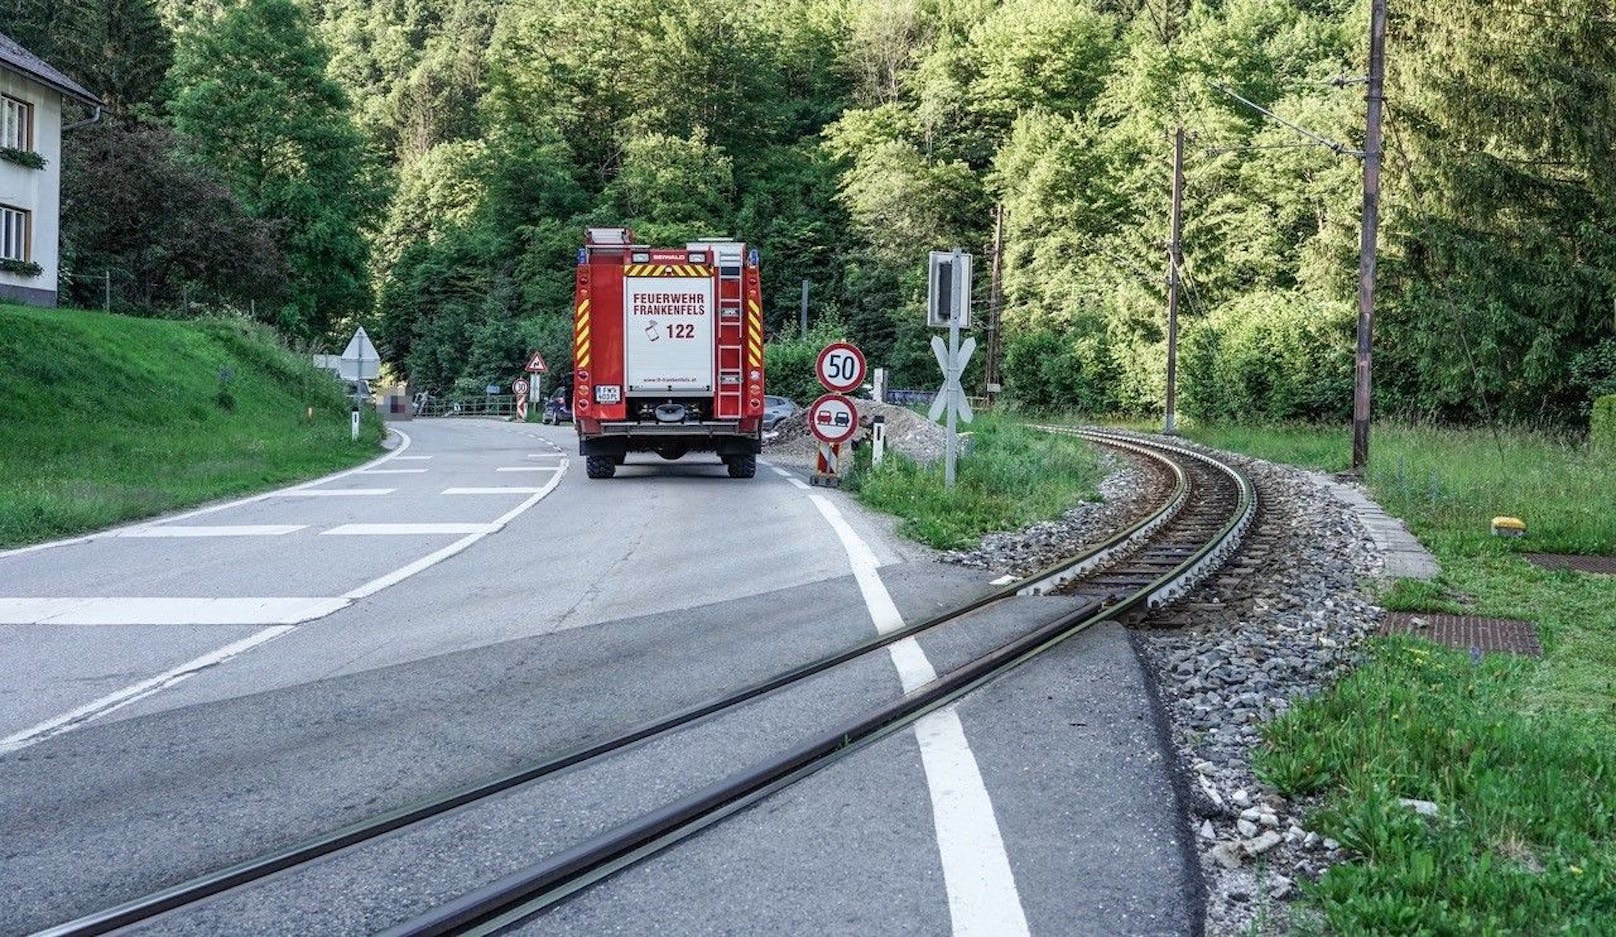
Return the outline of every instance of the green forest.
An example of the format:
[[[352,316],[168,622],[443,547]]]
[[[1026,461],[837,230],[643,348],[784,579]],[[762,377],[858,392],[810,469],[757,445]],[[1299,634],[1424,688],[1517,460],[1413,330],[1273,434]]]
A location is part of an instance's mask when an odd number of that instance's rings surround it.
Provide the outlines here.
[[[568,359],[571,271],[584,225],[628,225],[653,244],[728,234],[756,243],[763,257],[769,331],[782,342],[795,336],[800,281],[810,280],[812,319],[859,342],[899,387],[937,383],[921,316],[926,252],[956,246],[985,254],[999,205],[1004,215],[1004,378],[1006,395],[1028,407],[1143,415],[1160,412],[1165,370],[1165,253],[1173,128],[1187,127],[1181,410],[1192,417],[1340,421],[1349,414],[1362,166],[1347,150],[1362,146],[1368,0],[587,0],[566,4],[485,0],[0,0],[0,29],[106,98],[104,119],[64,137],[64,290],[78,305],[99,306],[110,273],[116,311],[158,315],[247,314],[275,326],[296,347],[332,346],[357,322],[369,327],[398,373],[439,394],[512,378],[529,349]],[[1581,427],[1594,396],[1616,391],[1616,25],[1609,0],[1393,0],[1387,49],[1387,116],[1375,367],[1380,411],[1421,420]],[[1234,99],[1231,90],[1340,146],[1322,146]]]

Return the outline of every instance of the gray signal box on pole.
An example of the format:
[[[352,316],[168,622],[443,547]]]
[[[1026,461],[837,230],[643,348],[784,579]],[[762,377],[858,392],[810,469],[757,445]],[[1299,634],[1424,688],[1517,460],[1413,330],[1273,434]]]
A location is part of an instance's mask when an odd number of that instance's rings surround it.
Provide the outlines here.
[[[951,252],[931,251],[929,257],[928,298],[927,306],[929,326],[939,328],[957,327],[963,329],[970,329],[972,274],[972,255],[957,249]]]

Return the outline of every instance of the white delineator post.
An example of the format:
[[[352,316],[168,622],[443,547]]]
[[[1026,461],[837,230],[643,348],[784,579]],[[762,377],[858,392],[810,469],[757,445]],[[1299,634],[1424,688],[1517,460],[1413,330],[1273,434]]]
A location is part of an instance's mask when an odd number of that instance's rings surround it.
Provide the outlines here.
[[[871,463],[873,468],[879,468],[884,460],[885,438],[885,416],[877,414],[871,419],[871,440],[872,444]]]

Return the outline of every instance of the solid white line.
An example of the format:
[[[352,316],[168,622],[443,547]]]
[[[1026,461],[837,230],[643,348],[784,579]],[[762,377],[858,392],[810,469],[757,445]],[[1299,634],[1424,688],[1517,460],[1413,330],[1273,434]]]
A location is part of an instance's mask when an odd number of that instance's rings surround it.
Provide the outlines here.
[[[123,531],[156,523],[170,523],[262,501],[266,499],[338,480],[383,464],[402,455],[412,443],[411,436],[395,427],[388,427],[389,431],[398,434],[402,441],[398,448],[359,466],[289,487],[190,510],[173,515],[147,519],[81,536],[0,551],[0,559],[70,545],[84,543],[110,536],[115,536]]]
[[[75,709],[0,740],[0,755],[13,752],[65,731],[91,719],[107,714],[161,689],[179,682],[199,671],[222,663],[254,647],[294,630],[294,626],[282,625],[263,629],[248,637],[189,661],[146,680],[130,685]]]
[[[184,538],[258,536],[280,536],[303,529],[309,525],[236,525],[192,526],[163,524],[125,530],[112,536],[123,538]]]
[[[308,496],[321,497],[364,496],[383,496],[396,492],[396,488],[352,488],[348,489],[316,489],[289,491],[281,494],[287,497],[304,497]]]
[[[536,472],[543,472],[556,471],[556,467],[552,466],[504,466],[496,468],[496,471],[502,473],[521,472],[525,473]]]
[[[395,535],[462,535],[476,533],[491,533],[498,529],[496,525],[479,523],[356,523],[343,525],[323,531],[322,535],[384,536]]]
[[[792,478],[792,473],[786,470],[776,467],[771,466],[771,470],[776,474],[784,478]]]
[[[466,536],[392,573],[385,575],[346,593],[345,598],[357,600],[366,597],[459,553],[489,534],[478,533]],[[494,520],[490,526],[496,530],[502,528],[545,497],[557,487],[565,474],[569,461],[564,459],[558,470],[543,487],[530,490],[534,493],[514,508]]]
[[[542,489],[530,487],[452,487],[442,491],[443,495],[497,495],[530,494],[538,492]]]
[[[346,599],[318,597],[110,597],[0,597],[0,624],[15,625],[247,625],[294,624],[325,616],[349,604]]]
[[[403,469],[373,469],[367,470],[362,474],[373,475],[386,475],[417,474],[426,473],[428,470],[424,468],[407,468]]]
[[[1029,930],[990,797],[956,711],[952,706],[923,716],[914,726],[931,797],[939,852],[954,935],[1027,935]],[[903,625],[902,618],[878,574],[879,560],[827,497],[815,493],[810,498],[840,539],[876,631],[885,634]],[[912,637],[889,644],[889,652],[906,693],[936,678],[935,670]]]

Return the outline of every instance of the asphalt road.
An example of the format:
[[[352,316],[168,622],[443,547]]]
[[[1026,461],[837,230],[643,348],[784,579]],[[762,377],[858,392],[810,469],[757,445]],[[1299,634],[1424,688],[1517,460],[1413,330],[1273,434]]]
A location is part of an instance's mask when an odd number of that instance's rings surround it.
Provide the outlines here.
[[[0,934],[25,933],[569,747],[831,651],[873,633],[871,584],[909,621],[986,590],[983,574],[931,562],[842,495],[817,492],[768,469],[751,481],[729,480],[717,459],[634,460],[609,482],[584,479],[568,428],[423,420],[405,426],[411,443],[371,469],[201,515],[0,559]],[[1171,794],[1140,673],[1120,631],[1085,634],[957,706],[970,766],[938,761],[939,742],[902,732],[559,906],[530,925],[534,933],[963,933],[995,916],[960,907],[963,895],[999,903],[1031,933],[1191,933],[1194,871],[1183,863]],[[368,933],[767,755],[800,735],[901,692],[910,679],[879,655],[836,670],[782,696],[336,860],[152,923],[159,933]],[[918,643],[940,672],[1043,616],[1060,600],[1030,599]],[[982,885],[960,879],[977,855],[1001,854],[1006,874]],[[946,804],[976,783],[988,816],[964,819]],[[878,567],[851,576],[849,535]]]

